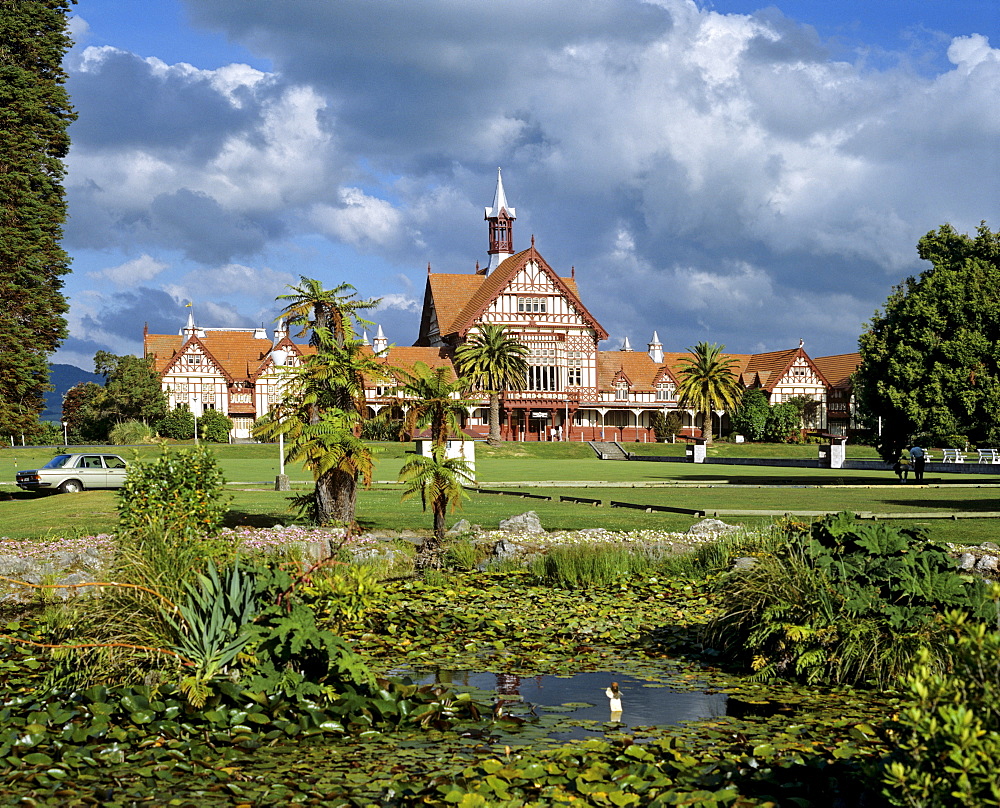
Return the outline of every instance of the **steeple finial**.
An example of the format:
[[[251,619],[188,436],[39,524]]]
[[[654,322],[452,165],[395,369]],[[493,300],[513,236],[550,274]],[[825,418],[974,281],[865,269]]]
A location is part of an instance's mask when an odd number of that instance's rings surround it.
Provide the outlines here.
[[[489,249],[490,261],[485,273],[487,275],[499,266],[501,262],[513,254],[512,225],[516,215],[514,208],[508,206],[503,186],[501,172],[498,167],[497,185],[492,206],[485,208],[485,220],[489,222]]]

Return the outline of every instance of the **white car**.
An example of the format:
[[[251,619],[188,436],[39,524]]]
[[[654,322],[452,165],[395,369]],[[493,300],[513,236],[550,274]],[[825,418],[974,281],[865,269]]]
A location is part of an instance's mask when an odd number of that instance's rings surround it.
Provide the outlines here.
[[[59,454],[40,469],[20,471],[16,472],[16,485],[25,490],[56,490],[66,493],[73,493],[88,489],[117,489],[124,485],[126,473],[126,463],[120,456],[108,454]]]

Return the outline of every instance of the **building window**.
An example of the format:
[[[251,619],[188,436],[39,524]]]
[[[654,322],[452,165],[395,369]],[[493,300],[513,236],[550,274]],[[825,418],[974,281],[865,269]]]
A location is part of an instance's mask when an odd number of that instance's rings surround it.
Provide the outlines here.
[[[525,313],[545,313],[547,310],[547,298],[532,298],[518,297],[518,312]]]
[[[615,388],[615,399],[619,401],[624,401],[628,400],[629,394],[629,385],[625,382],[616,382],[614,386]]]
[[[562,377],[558,350],[555,342],[537,342],[528,344],[529,352],[526,358],[528,365],[527,389],[535,391],[558,391],[562,389],[561,381]]]
[[[203,357],[199,354],[186,354],[185,359],[186,364],[191,365],[201,365]]]
[[[675,399],[676,393],[674,384],[670,383],[663,382],[656,384],[656,397],[658,401],[671,401]]]

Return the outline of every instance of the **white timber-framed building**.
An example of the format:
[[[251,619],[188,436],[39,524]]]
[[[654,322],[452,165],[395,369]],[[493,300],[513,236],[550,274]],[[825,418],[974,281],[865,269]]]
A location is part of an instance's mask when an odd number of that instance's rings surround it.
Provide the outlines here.
[[[575,269],[560,274],[547,263],[531,237],[529,248],[514,252],[515,209],[508,204],[499,171],[492,205],[483,210],[488,227],[488,264],[466,273],[435,273],[428,269],[417,339],[411,346],[394,346],[379,327],[369,349],[388,368],[384,378],[372,379],[366,392],[371,416],[393,404],[392,367],[411,367],[416,362],[452,366],[455,349],[486,323],[498,324],[529,349],[526,390],[501,394],[502,436],[508,440],[654,440],[651,420],[655,413],[679,412],[686,436],[702,435],[702,414],[681,406],[677,396],[679,374],[688,351],[665,352],[655,331],[643,352],[633,350],[626,336],[618,350],[600,350],[609,335],[581,300]],[[144,334],[144,355],[153,357],[171,408],[184,403],[197,414],[211,407],[234,419],[233,439],[249,439],[253,421],[281,399],[281,379],[275,355],[293,365],[312,348],[293,342],[281,323],[270,336],[264,328],[235,329],[198,327],[192,314],[177,335]],[[764,353],[728,354],[743,387],[763,389],[772,405],[803,395],[817,402],[812,428],[844,436],[851,425],[850,376],[860,360],[857,353],[811,359],[801,340],[797,347]],[[484,393],[469,412],[463,428],[471,436],[482,437],[488,432],[488,398]],[[712,416],[715,430],[728,430],[728,414],[718,411]]]

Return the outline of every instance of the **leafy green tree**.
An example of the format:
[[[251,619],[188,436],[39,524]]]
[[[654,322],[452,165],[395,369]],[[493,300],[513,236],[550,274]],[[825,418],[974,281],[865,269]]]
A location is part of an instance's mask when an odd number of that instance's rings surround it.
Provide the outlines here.
[[[467,380],[456,379],[451,369],[445,365],[433,368],[419,361],[414,363],[412,370],[398,370],[401,382],[395,404],[405,409],[404,425],[407,432],[412,433],[421,428],[430,427],[432,444],[443,445],[450,435],[460,435],[463,417],[474,402],[460,397],[467,386]]]
[[[455,354],[460,373],[473,383],[488,391],[490,399],[489,433],[488,444],[494,446],[500,445],[500,392],[504,390],[523,390],[527,383],[527,367],[526,356],[529,350],[514,338],[507,335],[503,327],[495,324],[484,324],[479,331],[458,347]]]
[[[212,409],[206,409],[198,420],[199,436],[206,441],[218,443],[227,443],[233,426],[232,420],[222,412]]]
[[[1000,285],[1000,233],[993,233],[983,222],[974,238],[957,232],[948,224],[928,233],[918,242],[918,254],[932,265],[915,278],[910,277],[892,291],[881,311],[876,312],[859,339],[861,364],[853,379],[858,415],[875,432],[881,418],[881,433],[877,444],[884,459],[894,458],[914,435],[929,435],[936,444],[945,444],[947,436],[966,435],[973,444],[992,446],[1000,444]]]
[[[68,124],[75,118],[64,86],[66,75],[61,62],[70,44],[66,18],[71,0],[4,0],[0,5],[0,135],[0,302],[0,433],[31,433],[37,426],[39,413],[44,409],[43,393],[49,389],[48,356],[66,336],[65,314],[68,306],[62,291],[62,276],[69,272],[69,257],[59,246],[66,214],[63,159],[69,150]]]
[[[92,381],[75,385],[68,390],[63,400],[62,418],[67,424],[68,439],[70,444],[100,443],[108,439],[111,424],[101,407],[105,389]]]
[[[800,419],[799,411],[793,403],[783,402],[770,408],[764,427],[764,440],[772,442],[785,442],[799,430]]]
[[[140,358],[132,355],[118,356],[105,351],[98,351],[94,358],[95,372],[105,377],[104,394],[101,406],[107,418],[113,423],[121,423],[128,420],[135,420],[150,424],[157,422],[167,415],[168,403],[152,358]]]
[[[806,429],[811,428],[815,425],[816,417],[819,411],[819,402],[815,399],[809,396],[803,395],[799,395],[788,398],[785,403],[791,404],[795,407],[799,417],[799,429]]]
[[[424,511],[430,504],[433,515],[433,539],[422,543],[417,566],[433,566],[439,564],[440,553],[446,528],[446,518],[449,508],[460,507],[463,498],[467,496],[463,487],[472,480],[469,464],[461,458],[446,458],[444,444],[432,444],[431,456],[415,455],[401,468],[399,480],[407,485],[402,496],[403,500],[419,495]]]
[[[36,441],[41,445],[62,445],[64,435],[61,424],[49,421],[39,421],[37,432],[35,432]]]
[[[681,406],[689,406],[701,411],[703,415],[703,433],[706,443],[711,443],[713,435],[712,422],[712,411],[722,409],[732,411],[738,407],[741,393],[739,379],[734,370],[736,360],[723,355],[724,346],[712,343],[700,342],[688,350],[692,355],[681,360],[678,393]]]
[[[764,441],[766,425],[771,409],[766,393],[757,387],[744,392],[739,407],[731,414],[731,422],[735,432],[744,436],[751,441]]]
[[[195,422],[194,416],[186,403],[179,404],[157,423],[155,427],[158,434],[162,437],[177,440],[192,440],[194,436]]]

